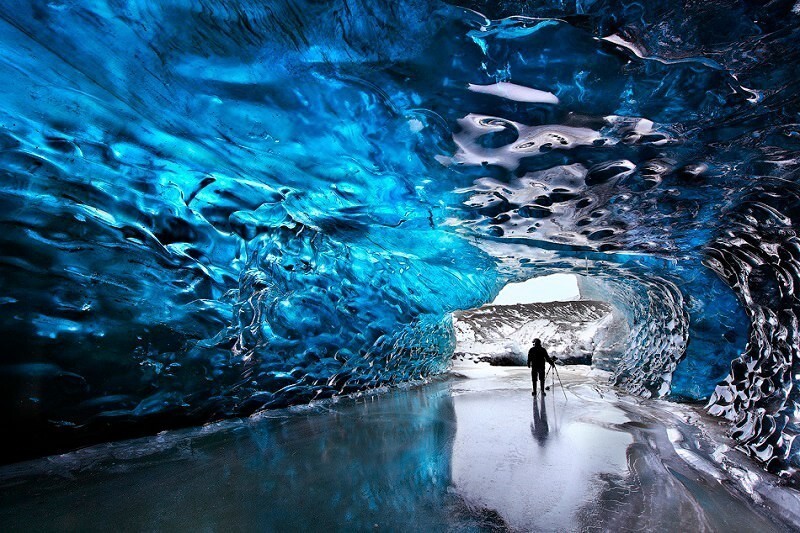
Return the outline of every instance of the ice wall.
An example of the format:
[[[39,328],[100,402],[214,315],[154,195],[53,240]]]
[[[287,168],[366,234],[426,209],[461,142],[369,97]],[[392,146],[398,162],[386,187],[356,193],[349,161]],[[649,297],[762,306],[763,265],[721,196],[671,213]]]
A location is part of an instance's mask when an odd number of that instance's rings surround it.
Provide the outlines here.
[[[644,395],[709,400],[709,410],[732,419],[740,444],[776,471],[791,472],[799,457],[791,448],[796,430],[796,239],[797,113],[798,15],[791,4],[580,2],[437,3],[169,1],[0,2],[0,206],[0,329],[8,346],[0,362],[0,386],[18,454],[31,454],[134,431],[150,431],[429,375],[444,370],[453,347],[449,313],[489,302],[504,282],[568,270],[594,279],[598,299],[611,303],[630,325],[629,350],[607,361],[620,385]]]
[[[0,65],[0,149],[2,242],[0,327],[7,346],[1,362],[0,385],[17,455],[45,452],[98,438],[115,437],[299,402],[430,375],[444,370],[453,348],[449,312],[482,304],[500,289],[492,260],[444,226],[452,185],[435,157],[444,151],[438,116],[421,107],[415,91],[405,88],[397,66],[421,54],[421,46],[402,40],[405,24],[393,13],[361,7],[349,15],[336,12],[346,4],[327,6],[282,4],[89,2],[80,4],[36,2],[0,5],[0,37],[4,59]],[[429,38],[436,26],[414,25],[421,37]],[[423,5],[406,7],[422,21]]]

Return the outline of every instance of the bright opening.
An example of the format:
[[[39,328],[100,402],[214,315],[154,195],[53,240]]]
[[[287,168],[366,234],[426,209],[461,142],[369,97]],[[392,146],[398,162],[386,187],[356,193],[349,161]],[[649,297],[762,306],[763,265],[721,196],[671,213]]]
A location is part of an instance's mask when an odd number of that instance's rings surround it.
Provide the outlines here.
[[[577,278],[571,274],[555,274],[547,276],[533,278],[521,283],[510,283],[503,288],[491,305],[511,305],[523,303],[540,303],[558,301],[571,301],[580,299],[580,292],[578,286]]]
[[[539,338],[551,356],[556,356],[562,364],[594,364],[603,367],[603,361],[617,357],[623,348],[622,344],[627,337],[628,327],[625,318],[614,311],[613,307],[605,302],[587,298],[594,294],[591,290],[583,294],[580,287],[586,287],[586,281],[568,272],[530,279],[521,283],[510,283],[503,288],[493,302],[476,309],[467,310],[453,314],[456,339],[455,362],[469,365],[483,361],[496,366],[525,366],[533,338]]]

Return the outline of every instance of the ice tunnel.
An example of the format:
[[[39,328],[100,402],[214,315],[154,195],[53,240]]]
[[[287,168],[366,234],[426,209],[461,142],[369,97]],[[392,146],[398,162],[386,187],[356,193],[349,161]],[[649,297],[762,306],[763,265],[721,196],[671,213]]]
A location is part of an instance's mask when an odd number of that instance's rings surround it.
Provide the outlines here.
[[[798,321],[800,187],[798,182],[800,17],[793,3],[563,2],[283,1],[41,1],[0,3],[0,218],[0,321],[5,347],[0,365],[0,385],[13,451],[4,461],[63,450],[90,442],[150,432],[432,376],[445,370],[453,351],[452,312],[489,303],[507,282],[561,272],[580,274],[583,289],[614,305],[631,325],[625,351],[596,363],[612,371],[616,384],[640,395],[707,402],[708,412],[727,418],[740,446],[772,471],[791,477],[800,463]]]

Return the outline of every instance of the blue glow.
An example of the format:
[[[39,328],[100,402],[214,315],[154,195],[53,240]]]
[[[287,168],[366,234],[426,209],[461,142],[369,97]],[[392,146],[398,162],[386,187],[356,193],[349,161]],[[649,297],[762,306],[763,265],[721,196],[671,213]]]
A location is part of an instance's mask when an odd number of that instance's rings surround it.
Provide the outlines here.
[[[798,248],[797,131],[796,42],[798,15],[782,7],[685,6],[675,1],[613,9],[603,2],[580,5],[465,2],[465,7],[409,0],[382,6],[367,2],[97,2],[38,1],[0,5],[0,175],[0,247],[0,326],[8,346],[0,364],[0,383],[22,453],[38,453],[143,427],[148,430],[234,415],[437,374],[445,369],[454,345],[449,313],[491,301],[505,283],[561,272],[581,273],[597,297],[614,305],[632,326],[627,351],[603,363],[618,384],[642,395],[709,400],[709,411],[730,419],[742,447],[777,471],[796,461],[796,421]]]

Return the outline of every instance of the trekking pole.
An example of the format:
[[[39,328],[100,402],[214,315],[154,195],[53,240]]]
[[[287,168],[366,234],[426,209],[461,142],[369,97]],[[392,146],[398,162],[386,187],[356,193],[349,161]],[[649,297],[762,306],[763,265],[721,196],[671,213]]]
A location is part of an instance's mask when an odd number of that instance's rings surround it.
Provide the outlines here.
[[[559,374],[557,369],[553,363],[552,367],[555,371],[555,375],[558,379],[563,393],[565,397],[565,400],[569,401],[568,400],[567,396],[564,390],[563,382],[561,381],[560,374]]]

